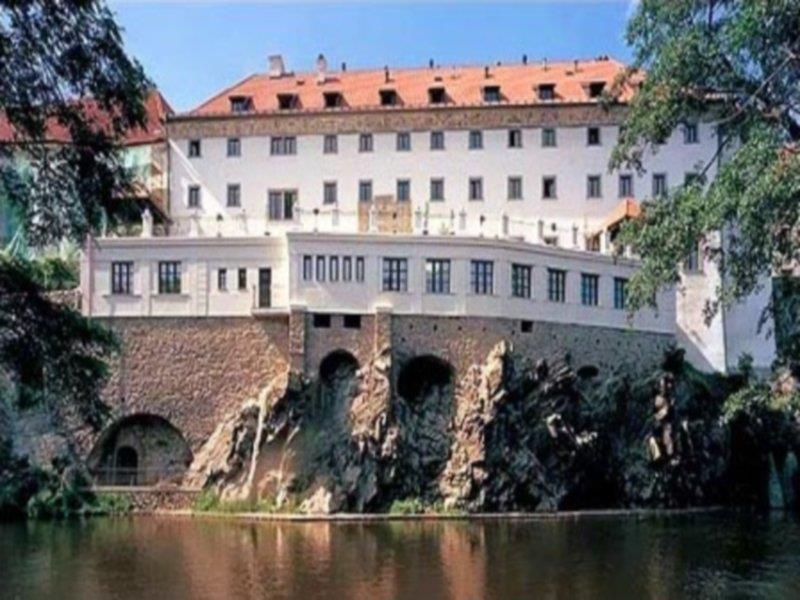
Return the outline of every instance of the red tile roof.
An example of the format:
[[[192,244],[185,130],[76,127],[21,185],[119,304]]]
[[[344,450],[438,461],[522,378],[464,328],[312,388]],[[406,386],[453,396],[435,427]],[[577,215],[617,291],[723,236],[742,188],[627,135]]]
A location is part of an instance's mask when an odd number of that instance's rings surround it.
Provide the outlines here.
[[[166,140],[166,130],[164,126],[167,117],[173,114],[173,110],[160,92],[154,90],[148,94],[145,100],[146,118],[145,127],[132,129],[126,132],[123,139],[123,145],[134,145],[155,143]],[[47,140],[56,143],[69,141],[69,131],[54,118],[47,123]],[[99,108],[93,100],[83,100],[83,106],[88,116],[93,119],[101,126],[107,126],[109,119],[109,115]],[[0,141],[12,141],[14,137],[14,129],[4,115],[0,115]]]
[[[324,92],[338,92],[342,94],[343,106],[331,110],[366,109],[380,107],[380,90],[395,90],[401,107],[429,107],[428,88],[441,87],[445,88],[448,106],[475,106],[484,104],[483,89],[487,86],[500,86],[501,104],[587,103],[598,102],[589,95],[589,85],[594,82],[604,82],[607,90],[626,65],[603,56],[600,59],[551,63],[537,63],[501,65],[390,69],[381,69],[327,72],[324,81],[320,83],[317,72],[289,73],[279,77],[272,77],[267,73],[255,74],[228,88],[203,103],[188,114],[198,116],[226,115],[231,113],[231,99],[237,97],[248,99],[251,104],[251,112],[279,111],[278,96],[288,94],[295,96],[296,108],[290,110],[309,111],[325,110]],[[554,100],[539,100],[537,87],[541,84],[554,84]],[[622,90],[619,100],[625,102],[634,94],[630,87]]]

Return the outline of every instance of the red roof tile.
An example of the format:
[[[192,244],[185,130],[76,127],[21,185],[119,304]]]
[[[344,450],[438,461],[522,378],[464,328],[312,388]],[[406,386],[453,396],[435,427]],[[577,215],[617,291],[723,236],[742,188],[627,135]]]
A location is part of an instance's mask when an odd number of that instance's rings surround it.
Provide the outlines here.
[[[316,71],[272,77],[266,73],[255,74],[215,95],[188,114],[199,116],[231,114],[231,97],[249,98],[254,112],[279,111],[278,95],[291,94],[296,95],[296,110],[305,111],[325,110],[324,92],[341,92],[343,100],[343,107],[329,110],[368,109],[380,107],[380,90],[392,89],[396,91],[401,107],[429,107],[428,89],[434,87],[444,87],[447,97],[447,106],[472,106],[485,104],[482,89],[487,86],[500,86],[501,104],[585,103],[598,101],[589,95],[589,85],[594,82],[604,82],[607,89],[625,68],[624,64],[607,57],[588,61],[502,65],[491,65],[487,67],[476,66],[388,69],[388,82],[385,69],[327,72],[324,81],[320,83]],[[539,84],[554,84],[554,100],[538,100],[538,88]],[[628,88],[623,90],[619,100],[628,101],[634,91]]]
[[[145,100],[146,123],[144,128],[137,128],[127,131],[123,139],[123,145],[133,145],[153,143],[166,140],[166,131],[164,124],[167,117],[173,114],[173,110],[161,94],[154,90],[148,94]],[[54,118],[47,123],[47,140],[55,143],[69,141],[69,131]],[[108,124],[109,116],[103,111],[91,100],[83,100],[83,106],[88,116],[96,121],[98,125],[103,126]],[[12,141],[14,137],[14,129],[4,115],[0,115],[0,141]]]

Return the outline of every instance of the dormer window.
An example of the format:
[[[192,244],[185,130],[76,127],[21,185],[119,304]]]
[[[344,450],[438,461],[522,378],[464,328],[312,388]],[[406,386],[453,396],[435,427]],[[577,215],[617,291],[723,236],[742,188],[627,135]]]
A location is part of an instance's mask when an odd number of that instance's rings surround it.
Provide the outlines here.
[[[485,86],[483,90],[484,94],[484,102],[500,102],[501,99],[500,86]]]
[[[236,113],[246,112],[252,110],[252,98],[248,96],[232,96],[229,98],[230,102],[230,108],[231,112]]]
[[[605,82],[599,81],[601,82],[591,82],[589,85],[589,96],[593,99],[600,98],[605,88]]]
[[[342,94],[339,92],[325,92],[323,95],[325,108],[328,109],[337,108],[343,106],[344,103]]]
[[[446,101],[446,93],[445,88],[440,86],[432,87],[428,88],[429,104],[444,104]]]
[[[538,99],[542,101],[549,101],[555,99],[555,84],[548,83],[546,84],[540,84],[538,87]]]
[[[280,110],[288,110],[295,109],[299,107],[299,99],[297,94],[284,93],[286,94],[277,94],[278,101],[278,105]]]
[[[398,104],[398,96],[396,90],[392,89],[384,89],[379,91],[380,97],[380,102],[381,106],[394,106]]]

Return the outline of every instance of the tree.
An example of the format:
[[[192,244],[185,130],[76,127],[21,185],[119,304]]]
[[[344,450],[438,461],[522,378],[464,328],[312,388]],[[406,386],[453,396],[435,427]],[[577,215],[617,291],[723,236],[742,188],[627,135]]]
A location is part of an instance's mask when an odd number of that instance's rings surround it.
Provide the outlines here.
[[[642,267],[630,283],[629,301],[633,311],[651,303],[657,290],[680,281],[680,265],[701,240],[711,242],[718,231],[722,242],[707,244],[708,258],[718,266],[722,281],[707,309],[707,315],[757,290],[764,275],[797,265],[800,258],[800,85],[800,0],[642,0],[628,25],[627,39],[634,52],[634,62],[618,83],[639,84],[611,160],[611,168],[642,168],[642,157],[683,123],[710,118],[719,125],[720,148],[699,167],[700,179],[673,190],[666,198],[644,202],[642,215],[622,233],[642,257]],[[712,181],[707,175],[716,166],[718,170]]]
[[[119,30],[109,9],[96,0],[0,0],[0,198],[4,198],[21,216],[28,244],[40,247],[67,239],[78,242],[101,225],[105,207],[130,187],[130,178],[120,159],[117,142],[127,129],[143,126],[145,115],[143,100],[149,85],[140,65],[125,54]],[[22,401],[55,396],[84,409],[84,414],[96,418],[96,400],[105,369],[101,358],[115,346],[112,334],[83,318],[74,310],[52,301],[43,283],[64,278],[62,272],[4,256],[0,260],[0,372],[20,386]]]

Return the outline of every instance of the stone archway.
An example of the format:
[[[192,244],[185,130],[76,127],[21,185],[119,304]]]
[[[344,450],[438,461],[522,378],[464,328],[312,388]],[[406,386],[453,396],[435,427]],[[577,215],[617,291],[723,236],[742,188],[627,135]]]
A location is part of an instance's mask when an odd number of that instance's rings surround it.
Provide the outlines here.
[[[317,396],[316,416],[325,420],[332,419],[337,423],[343,422],[346,418],[350,403],[356,391],[355,387],[357,383],[356,376],[359,366],[357,359],[351,353],[344,350],[335,350],[324,357],[320,364],[318,374],[319,392]]]
[[[166,419],[152,414],[134,414],[122,418],[114,422],[102,432],[89,455],[87,465],[97,485],[128,486],[150,486],[166,482],[179,483],[192,460],[192,453],[181,432]]]
[[[420,355],[407,360],[399,370],[396,382],[395,415],[400,428],[403,449],[402,454],[405,473],[402,494],[433,498],[437,493],[437,482],[449,459],[452,442],[452,422],[455,412],[455,369],[449,362],[433,355]]]

